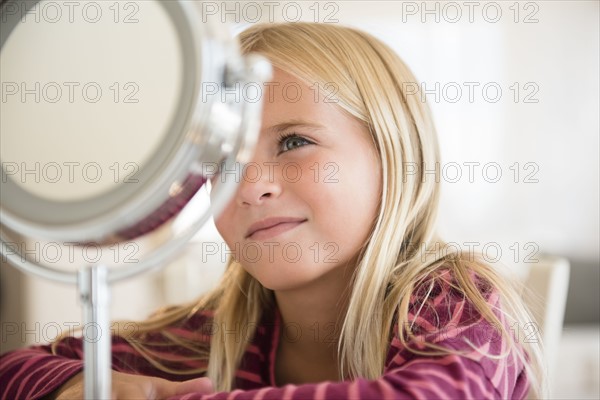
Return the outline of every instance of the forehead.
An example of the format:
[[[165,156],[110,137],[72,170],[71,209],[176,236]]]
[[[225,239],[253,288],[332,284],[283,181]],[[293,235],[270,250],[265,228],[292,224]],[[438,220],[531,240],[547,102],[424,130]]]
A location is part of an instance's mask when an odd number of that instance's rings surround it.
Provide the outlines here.
[[[272,78],[263,84],[263,98],[264,104],[280,103],[285,102],[285,103],[294,104],[306,102],[310,100],[314,100],[313,83],[305,81],[290,73],[279,68],[274,68]]]
[[[323,94],[322,85],[316,82],[307,82],[279,68],[275,68],[272,78],[263,84],[262,98],[263,102],[263,126],[285,123],[287,120],[326,121],[341,115],[341,109],[333,102],[325,101]]]

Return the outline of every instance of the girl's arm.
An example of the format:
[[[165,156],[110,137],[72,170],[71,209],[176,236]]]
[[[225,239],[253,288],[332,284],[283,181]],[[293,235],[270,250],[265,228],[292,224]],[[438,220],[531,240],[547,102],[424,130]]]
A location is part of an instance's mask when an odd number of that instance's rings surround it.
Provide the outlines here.
[[[49,345],[32,347],[9,352],[0,356],[0,399],[4,400],[23,399],[35,399],[46,398],[54,394],[68,381],[77,381],[77,376],[83,369],[83,343],[81,338],[67,337],[55,345],[54,353]],[[154,365],[141,355],[134,345],[122,337],[113,335],[112,342],[112,369],[117,372],[159,378],[170,381],[183,381],[202,376],[203,374],[184,375],[168,373]],[[161,334],[151,334],[145,342],[144,350],[160,355],[164,365],[170,370],[189,370],[196,367],[201,369],[205,363],[192,357],[189,350],[181,346],[177,346],[172,344],[166,345],[167,341]],[[179,331],[184,331],[193,334],[198,326],[183,326]]]
[[[436,399],[521,399],[526,397],[529,386],[521,365],[513,354],[498,360],[493,360],[482,356],[479,361],[472,358],[472,354],[468,357],[455,354],[434,357],[418,356],[405,361],[406,352],[397,348],[382,377],[373,380],[361,379],[343,382],[325,382],[313,384],[293,385],[286,385],[282,387],[269,387],[248,391],[237,390],[229,393],[225,392],[208,395],[193,393],[172,398],[171,400],[214,400],[234,399],[238,400],[297,399]]]
[[[432,398],[459,399],[523,399],[528,395],[529,383],[523,360],[523,349],[518,337],[514,338],[517,343],[508,343],[499,329],[484,319],[470,301],[462,294],[453,290],[449,282],[443,280],[425,294],[413,296],[409,313],[410,330],[414,335],[407,346],[401,343],[396,326],[388,351],[383,375],[377,379],[358,379],[351,381],[265,387],[261,389],[248,391],[237,390],[230,393],[219,393],[208,395],[193,393],[176,397],[177,400],[257,399],[428,399]],[[503,315],[497,291],[491,290],[485,296],[491,308],[508,331],[512,329]],[[423,344],[433,344],[447,350],[441,353]]]
[[[50,346],[38,346],[5,353],[0,357],[0,385],[2,392],[0,398],[4,400],[17,399],[39,399],[53,392],[72,377],[79,373],[83,368],[83,361],[76,351],[68,351],[61,345],[63,355],[52,355]]]

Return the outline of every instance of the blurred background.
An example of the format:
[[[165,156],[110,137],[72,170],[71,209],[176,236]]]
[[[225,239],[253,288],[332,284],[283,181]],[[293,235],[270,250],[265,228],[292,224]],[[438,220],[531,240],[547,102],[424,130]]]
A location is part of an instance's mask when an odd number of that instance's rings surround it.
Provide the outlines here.
[[[206,19],[230,23],[234,33],[255,22],[308,21],[349,25],[366,30],[392,46],[415,73],[417,81],[406,87],[408,91],[417,86],[425,90],[437,127],[441,149],[442,197],[438,228],[444,239],[466,250],[483,251],[489,261],[525,277],[530,266],[550,255],[565,258],[571,266],[563,330],[557,357],[557,372],[551,386],[553,398],[600,398],[599,379],[600,374],[599,135],[600,18],[598,1],[451,2],[362,1],[232,2],[199,3]],[[228,251],[213,226],[208,224],[166,269],[113,286],[112,319],[142,319],[159,306],[191,300],[215,284],[222,272]],[[21,346],[50,341],[62,330],[82,321],[75,288],[26,277],[3,261],[0,280],[2,337],[0,343],[2,352]]]

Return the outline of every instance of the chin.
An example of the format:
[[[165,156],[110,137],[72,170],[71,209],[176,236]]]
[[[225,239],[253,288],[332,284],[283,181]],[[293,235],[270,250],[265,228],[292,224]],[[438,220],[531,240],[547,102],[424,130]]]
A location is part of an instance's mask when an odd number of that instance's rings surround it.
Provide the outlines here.
[[[307,282],[302,282],[292,281],[289,279],[274,279],[271,277],[258,277],[253,275],[258,281],[261,285],[267,289],[274,291],[283,291],[296,289],[301,287]]]
[[[256,273],[258,267],[253,267],[247,268],[246,266],[246,271],[258,281],[264,288],[274,291],[283,291],[299,289],[309,284],[319,277],[298,276],[298,274],[290,273],[285,267],[276,271],[260,271],[263,273]],[[293,268],[297,270],[298,266],[294,264]]]

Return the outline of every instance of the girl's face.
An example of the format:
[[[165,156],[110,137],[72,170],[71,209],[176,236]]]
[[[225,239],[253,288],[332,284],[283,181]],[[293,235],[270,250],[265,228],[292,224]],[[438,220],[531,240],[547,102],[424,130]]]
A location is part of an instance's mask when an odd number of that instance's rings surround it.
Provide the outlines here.
[[[338,106],[317,95],[324,92],[322,87],[310,86],[282,70],[275,69],[273,80],[263,87],[263,112],[261,129],[254,156],[244,170],[236,193],[221,215],[215,221],[218,230],[233,253],[234,258],[265,287],[274,290],[289,290],[307,285],[342,266],[352,264],[366,241],[376,217],[381,191],[380,164],[368,129],[360,122],[347,114]]]

